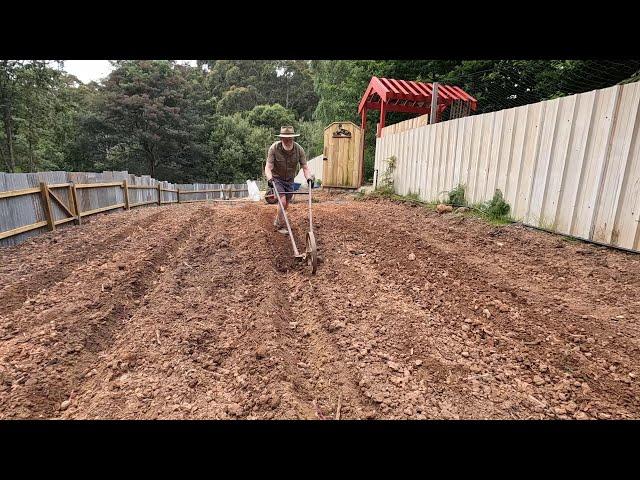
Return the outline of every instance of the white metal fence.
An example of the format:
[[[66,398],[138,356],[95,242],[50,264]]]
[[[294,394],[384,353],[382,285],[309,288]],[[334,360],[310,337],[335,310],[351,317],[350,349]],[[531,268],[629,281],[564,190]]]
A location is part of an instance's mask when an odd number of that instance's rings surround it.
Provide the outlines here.
[[[395,190],[400,194],[416,193],[425,201],[446,199],[446,192],[460,184],[466,185],[466,200],[472,203],[489,200],[499,188],[512,208],[512,216],[526,224],[624,248],[640,251],[640,142],[638,138],[640,95],[640,81],[510,109],[409,129],[395,133],[387,126],[376,143],[375,166],[375,182],[379,184],[391,155],[397,158],[393,175]]]

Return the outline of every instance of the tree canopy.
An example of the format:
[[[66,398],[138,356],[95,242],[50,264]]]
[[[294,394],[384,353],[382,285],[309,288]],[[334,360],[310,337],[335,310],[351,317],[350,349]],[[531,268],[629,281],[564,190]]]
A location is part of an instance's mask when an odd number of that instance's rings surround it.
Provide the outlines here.
[[[45,170],[125,170],[175,182],[228,182],[260,177],[268,148],[282,125],[293,125],[302,135],[298,139],[310,157],[321,154],[323,127],[336,120],[360,122],[357,111],[359,101],[372,76],[446,83],[460,86],[478,99],[479,113],[503,109],[640,79],[640,61],[540,60],[200,60],[195,68],[169,60],[114,61],[113,70],[103,82],[84,84],[64,71],[64,62],[45,60],[0,60],[0,167],[12,173]],[[372,177],[377,113],[371,111],[367,127],[365,151],[365,177]],[[408,118],[409,114],[391,113],[387,118],[387,125]]]

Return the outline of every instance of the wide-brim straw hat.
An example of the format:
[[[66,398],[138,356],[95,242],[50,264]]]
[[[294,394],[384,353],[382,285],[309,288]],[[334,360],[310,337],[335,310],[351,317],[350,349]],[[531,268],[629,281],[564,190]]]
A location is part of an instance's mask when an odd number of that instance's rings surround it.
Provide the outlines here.
[[[280,130],[280,134],[276,136],[278,136],[282,138],[291,138],[300,136],[300,134],[295,134],[294,129],[292,126],[282,126]]]

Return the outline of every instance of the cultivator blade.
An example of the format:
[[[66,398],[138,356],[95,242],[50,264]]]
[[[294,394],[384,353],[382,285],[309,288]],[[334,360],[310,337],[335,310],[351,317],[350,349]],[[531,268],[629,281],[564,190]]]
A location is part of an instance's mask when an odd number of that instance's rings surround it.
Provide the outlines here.
[[[313,231],[309,231],[306,238],[305,261],[306,265],[311,268],[310,269],[311,274],[315,274],[317,269],[318,260],[317,253],[317,247]]]

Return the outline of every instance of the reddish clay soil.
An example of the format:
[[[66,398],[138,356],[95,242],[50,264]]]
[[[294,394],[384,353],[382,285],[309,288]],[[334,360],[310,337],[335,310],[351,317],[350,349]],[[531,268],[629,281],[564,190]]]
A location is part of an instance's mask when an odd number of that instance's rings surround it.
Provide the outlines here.
[[[17,246],[0,248],[0,418],[255,419],[337,418],[348,419],[549,419],[640,418],[640,256],[564,239],[517,225],[496,227],[476,219],[383,201],[354,201],[345,196],[324,196],[314,207],[316,234],[323,259],[314,277],[292,258],[289,238],[273,231],[274,206],[263,204],[193,204],[148,208],[96,217],[84,225],[48,233]],[[301,201],[291,206],[291,220],[300,243],[306,230],[306,205]]]

